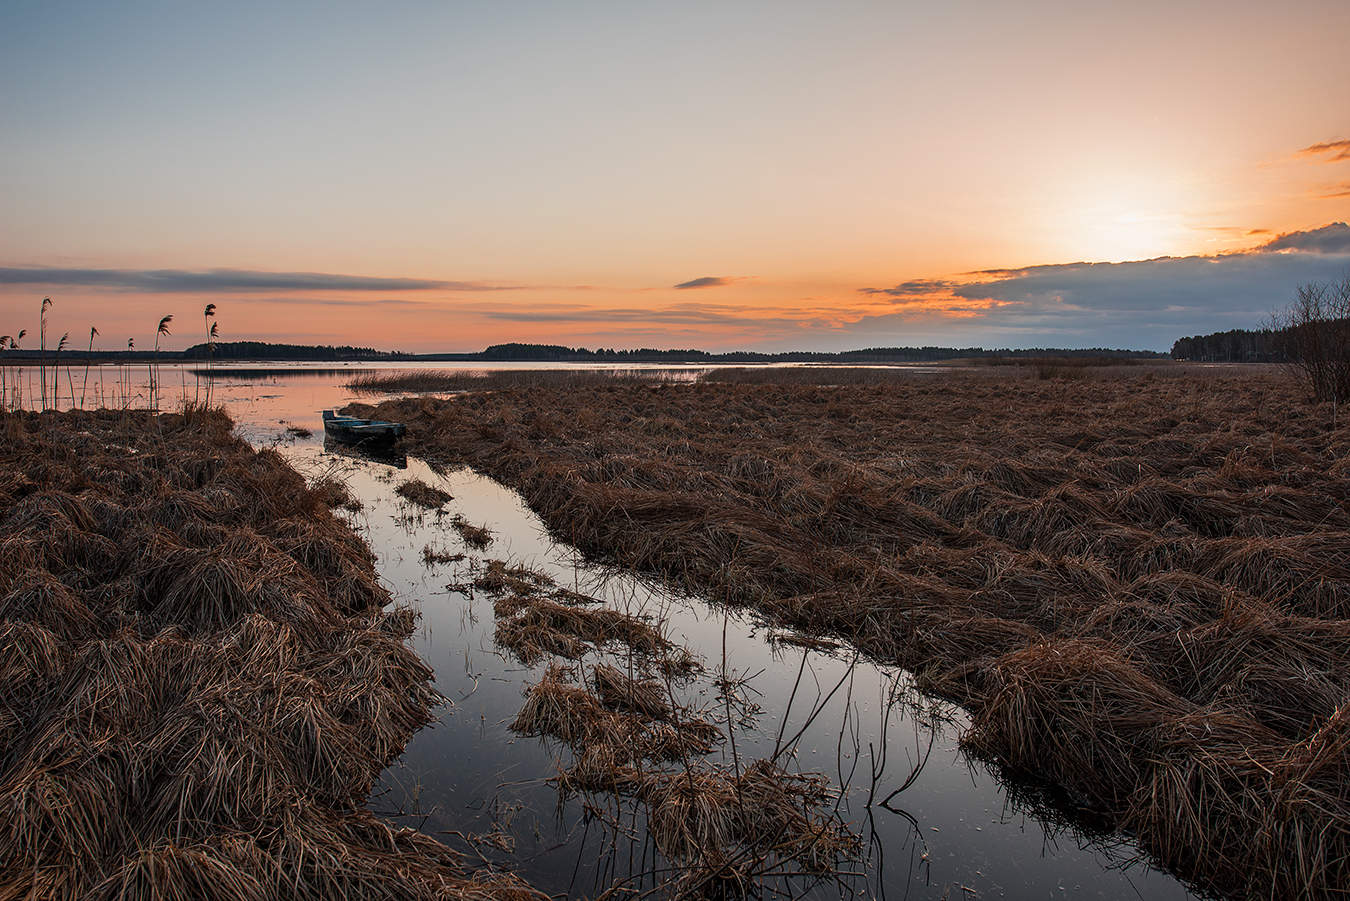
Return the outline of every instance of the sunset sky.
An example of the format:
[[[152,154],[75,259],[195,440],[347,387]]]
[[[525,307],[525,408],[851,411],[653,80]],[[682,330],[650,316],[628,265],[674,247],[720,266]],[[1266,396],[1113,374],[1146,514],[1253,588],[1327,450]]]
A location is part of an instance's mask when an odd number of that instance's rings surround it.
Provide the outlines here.
[[[1255,325],[1304,281],[1350,274],[1350,2],[900,2],[283,3],[80,3],[8,1],[0,11],[0,333],[35,332],[41,296],[53,297],[49,330],[86,336],[97,325],[102,346],[148,345],[160,315],[176,315],[172,348],[196,342],[202,305],[216,302],[223,339],[338,342],[417,351],[465,351],[508,340],[587,345],[830,350],[882,345],[1101,346],[1166,349],[1180,335]]]

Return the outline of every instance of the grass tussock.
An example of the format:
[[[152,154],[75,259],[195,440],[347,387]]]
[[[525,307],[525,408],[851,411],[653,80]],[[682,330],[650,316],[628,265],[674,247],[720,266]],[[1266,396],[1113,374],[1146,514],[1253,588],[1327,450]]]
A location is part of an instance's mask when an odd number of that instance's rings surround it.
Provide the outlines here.
[[[1350,882],[1350,719],[1350,427],[1334,428],[1331,407],[1296,404],[1285,377],[1263,371],[1208,371],[1143,366],[1092,368],[1102,376],[1082,379],[993,378],[973,371],[873,385],[695,383],[665,386],[613,383],[578,389],[537,388],[382,404],[375,415],[407,421],[418,454],[477,468],[518,489],[554,531],[594,557],[660,577],[677,589],[756,609],[802,635],[842,638],[871,656],[915,670],[929,689],[962,703],[972,715],[967,747],[1054,788],[1097,820],[1128,832],[1162,863],[1216,893],[1233,896],[1328,897]]]
[[[493,541],[493,532],[485,526],[474,525],[468,521],[461,515],[456,515],[451,522],[451,526],[468,547],[477,550],[486,549]]]
[[[428,510],[437,511],[454,498],[452,495],[421,480],[413,478],[405,481],[396,488],[396,493],[410,503]]]
[[[467,558],[463,552],[456,552],[434,547],[429,543],[422,548],[421,558],[424,566],[429,567],[460,562]]]
[[[234,437],[222,414],[166,415],[99,413],[6,414],[0,461],[0,772],[0,898],[457,898],[538,896],[509,875],[471,874],[456,854],[429,837],[387,825],[364,808],[372,784],[438,704],[428,669],[403,642],[415,626],[411,611],[388,608],[367,548],[332,512],[333,493],[309,488],[275,451],[256,452]]]
[[[657,625],[646,618],[606,607],[599,601],[559,587],[541,573],[493,559],[475,581],[473,586],[493,596],[496,622],[494,641],[527,665],[533,666],[549,655],[576,660],[588,652],[621,648],[654,662],[670,673],[690,674],[697,668],[696,658],[664,636]]]

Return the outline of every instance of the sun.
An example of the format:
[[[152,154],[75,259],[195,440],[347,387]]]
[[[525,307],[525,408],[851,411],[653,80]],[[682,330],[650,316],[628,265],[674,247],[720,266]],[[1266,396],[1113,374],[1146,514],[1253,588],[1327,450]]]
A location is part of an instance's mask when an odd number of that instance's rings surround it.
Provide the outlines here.
[[[1100,176],[1065,186],[1045,209],[1050,240],[1059,259],[1119,262],[1195,252],[1196,233],[1186,222],[1187,192],[1176,190],[1175,180],[1139,176]]]

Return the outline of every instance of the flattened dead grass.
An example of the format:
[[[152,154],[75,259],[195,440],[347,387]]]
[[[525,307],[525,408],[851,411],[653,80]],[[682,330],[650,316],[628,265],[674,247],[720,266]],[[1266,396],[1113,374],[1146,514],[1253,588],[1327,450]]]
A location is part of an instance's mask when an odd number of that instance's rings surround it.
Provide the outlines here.
[[[543,574],[492,560],[475,585],[495,595],[496,642],[529,666],[551,657],[540,679],[526,690],[524,704],[509,728],[515,733],[555,738],[571,749],[571,763],[561,768],[557,781],[562,791],[615,794],[645,809],[649,831],[658,849],[673,866],[659,881],[673,896],[700,895],[719,885],[747,886],[759,875],[769,873],[818,876],[832,873],[861,850],[859,841],[830,807],[837,796],[823,775],[789,773],[777,763],[761,760],[731,767],[703,759],[727,738],[707,714],[677,702],[674,686],[702,668],[688,650],[667,640],[649,620],[602,606],[598,601],[557,587]]]
[[[365,546],[330,510],[335,494],[312,489],[273,451],[255,452],[235,437],[222,414],[169,415],[82,413],[4,414],[5,441],[0,446],[0,831],[0,898],[418,898],[539,897],[512,876],[467,871],[457,854],[427,836],[389,826],[364,808],[373,783],[438,704],[426,665],[403,643],[415,625],[411,611],[390,608]]]
[[[413,478],[402,482],[396,489],[396,493],[411,503],[425,509],[436,511],[441,509],[444,505],[453,499],[452,495],[421,480]]]
[[[918,671],[930,689],[965,704],[974,719],[966,744],[1007,767],[1051,783],[1080,807],[1128,832],[1169,867],[1213,891],[1237,897],[1328,897],[1350,884],[1350,723],[1344,713],[1350,674],[1350,427],[1333,428],[1330,408],[1300,405],[1282,377],[1261,371],[1156,374],[1150,366],[1077,380],[950,375],[866,384],[612,384],[471,394],[452,400],[383,403],[374,415],[408,422],[412,444],[425,456],[473,466],[517,489],[557,534],[596,558],[658,576],[679,590],[754,608],[808,636],[844,638],[868,654]]]

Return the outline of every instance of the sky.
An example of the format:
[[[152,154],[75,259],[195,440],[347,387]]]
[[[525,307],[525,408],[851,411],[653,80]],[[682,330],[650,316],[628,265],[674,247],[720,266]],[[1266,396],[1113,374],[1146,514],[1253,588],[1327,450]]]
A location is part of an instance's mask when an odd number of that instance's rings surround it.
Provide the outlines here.
[[[222,339],[347,343],[413,351],[471,351],[506,340],[593,346],[836,350],[901,345],[1169,348],[1178,336],[1257,325],[1306,281],[1350,277],[1350,54],[1350,2],[1193,2],[752,2],[120,3],[6,0],[0,17],[0,333],[36,332],[42,296],[52,297],[48,331],[83,346],[92,325],[102,347],[149,346],[161,315],[175,315],[167,348],[201,341],[202,307],[215,302]]]

